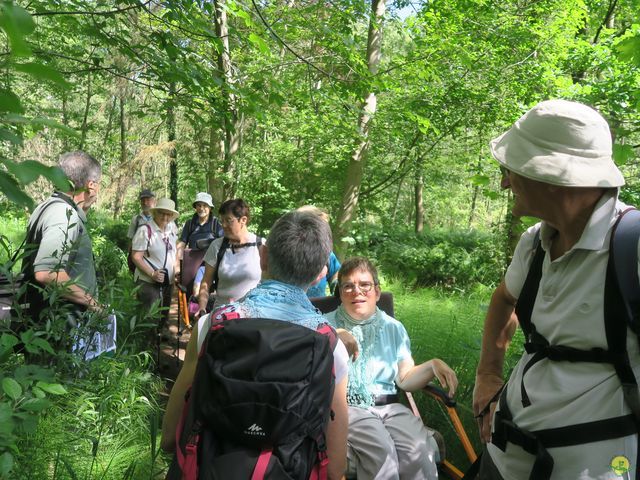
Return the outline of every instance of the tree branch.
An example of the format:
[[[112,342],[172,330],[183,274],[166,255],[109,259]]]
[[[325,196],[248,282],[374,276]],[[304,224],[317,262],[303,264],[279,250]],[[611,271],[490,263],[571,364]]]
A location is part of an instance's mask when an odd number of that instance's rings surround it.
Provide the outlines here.
[[[84,11],[47,11],[31,13],[32,17],[41,16],[68,15],[86,15],[95,16],[93,15],[102,16],[111,16],[115,15],[131,10],[142,8],[151,3],[152,0],[147,0],[146,2],[119,9],[107,11],[98,11],[94,10]]]
[[[335,80],[342,81],[349,81],[347,80],[340,79],[332,75],[316,65],[306,59],[295,51],[274,31],[270,25],[263,16],[256,3],[255,0],[252,0],[252,3],[257,14],[261,21],[272,36],[287,50],[297,58],[308,65],[315,70],[327,77]]]
[[[599,36],[603,28],[607,25],[611,18],[617,5],[617,0],[610,0],[608,9],[604,18],[597,30],[592,43],[595,44],[598,42]]]

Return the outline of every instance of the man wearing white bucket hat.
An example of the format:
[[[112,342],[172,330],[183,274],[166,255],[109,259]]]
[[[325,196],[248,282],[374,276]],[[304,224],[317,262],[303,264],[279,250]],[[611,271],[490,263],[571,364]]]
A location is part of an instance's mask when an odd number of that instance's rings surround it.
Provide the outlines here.
[[[628,207],[616,198],[625,179],[613,162],[611,135],[606,121],[594,110],[580,103],[552,99],[538,104],[518,120],[511,129],[491,142],[491,152],[503,170],[502,187],[511,189],[514,196],[513,214],[535,216],[543,221],[523,233],[505,277],[493,294],[485,322],[481,355],[477,371],[473,407],[480,426],[482,440],[487,443],[477,479],[595,479],[636,478],[638,451],[638,388],[635,378],[640,372],[638,339],[627,326],[626,315],[611,315],[612,311],[624,304],[616,282],[615,268],[609,267],[609,241],[618,218]],[[505,386],[502,377],[505,351],[516,326],[514,311],[526,337],[525,351]]]

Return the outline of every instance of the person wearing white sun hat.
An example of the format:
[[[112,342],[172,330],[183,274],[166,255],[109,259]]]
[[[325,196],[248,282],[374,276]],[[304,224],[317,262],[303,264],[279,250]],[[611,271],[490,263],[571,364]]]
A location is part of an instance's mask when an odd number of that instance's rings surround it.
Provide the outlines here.
[[[203,192],[198,192],[192,205],[195,212],[191,218],[187,220],[182,230],[177,246],[176,264],[175,267],[176,276],[180,281],[180,272],[181,262],[185,249],[198,250],[206,250],[212,241],[224,235],[222,226],[218,218],[213,215],[212,210],[214,206],[212,197],[209,193]],[[205,271],[204,262],[198,269],[194,280],[193,289],[193,295],[197,296],[200,284]]]
[[[522,234],[504,278],[493,294],[485,321],[480,360],[477,370],[473,407],[486,448],[479,464],[478,479],[589,479],[620,478],[611,469],[612,459],[621,456],[631,460],[630,478],[634,478],[638,453],[638,423],[630,412],[637,406],[638,385],[623,387],[619,369],[640,374],[640,359],[636,335],[628,334],[628,361],[608,355],[612,348],[607,317],[611,302],[605,296],[605,281],[609,256],[609,240],[617,218],[629,207],[618,200],[619,187],[624,186],[624,178],[612,160],[612,138],[607,122],[597,111],[583,104],[562,100],[548,100],[540,103],[523,115],[508,131],[491,142],[490,148],[503,173],[501,186],[513,190],[513,214],[534,216],[542,221]],[[502,378],[505,352],[518,322],[525,333],[525,351],[505,385]],[[619,319],[623,334],[627,329],[626,320]]]
[[[141,225],[136,232],[132,240],[132,258],[135,265],[134,279],[139,287],[138,298],[144,310],[148,311],[155,302],[165,309],[158,320],[158,329],[164,327],[167,323],[171,299],[176,251],[176,242],[177,236],[173,227],[173,221],[180,215],[175,209],[175,203],[169,198],[160,198],[154,207],[150,209],[152,217],[151,222]]]

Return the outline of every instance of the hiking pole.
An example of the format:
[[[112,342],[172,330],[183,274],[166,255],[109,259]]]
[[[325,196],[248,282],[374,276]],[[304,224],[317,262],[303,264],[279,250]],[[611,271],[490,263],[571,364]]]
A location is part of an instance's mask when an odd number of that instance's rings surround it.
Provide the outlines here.
[[[160,353],[161,343],[162,315],[157,323],[156,330],[157,354],[157,363],[156,363],[158,371],[161,371],[160,364]],[[164,303],[164,286],[165,285],[161,284],[160,289],[160,304]],[[164,310],[161,314],[164,315]]]

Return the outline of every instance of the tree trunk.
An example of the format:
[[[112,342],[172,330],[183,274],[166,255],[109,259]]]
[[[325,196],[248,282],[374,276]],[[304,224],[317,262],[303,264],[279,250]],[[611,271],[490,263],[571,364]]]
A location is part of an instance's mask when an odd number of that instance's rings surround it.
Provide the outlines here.
[[[416,163],[416,173],[414,190],[415,208],[416,215],[415,220],[415,233],[421,233],[424,228],[424,214],[423,191],[423,177],[421,161],[418,160]]]
[[[120,153],[119,164],[120,168],[117,168],[116,171],[121,169],[126,164],[128,156],[127,153],[127,132],[125,110],[125,88],[119,93],[119,116],[120,138]],[[127,185],[127,176],[121,173],[116,177],[116,191],[114,203],[114,219],[119,218],[124,201],[124,195]]]
[[[234,179],[236,174],[235,157],[240,148],[242,128],[242,116],[238,110],[236,97],[231,88],[235,81],[231,60],[229,40],[229,31],[225,0],[214,0],[215,12],[215,25],[216,33],[220,40],[222,50],[218,52],[217,65],[223,76],[223,82],[221,86],[223,107],[222,127],[224,134],[224,155],[223,170],[227,180],[223,185],[223,197],[230,198],[234,196],[236,187]]]
[[[377,101],[375,92],[371,91],[366,94],[362,102],[361,111],[358,123],[358,139],[347,169],[341,205],[338,212],[336,224],[334,230],[334,242],[339,256],[344,258],[348,248],[345,238],[349,233],[351,225],[356,213],[369,143],[369,134],[370,122],[376,111]],[[367,61],[368,69],[373,77],[377,74],[381,56],[382,32],[382,24],[387,0],[372,0],[371,12],[368,35],[367,52]]]
[[[175,84],[173,81],[170,85],[170,91],[169,100],[167,104],[167,136],[168,142],[172,143],[169,152],[170,175],[169,184],[170,197],[175,203],[176,209],[177,211],[179,206],[178,199],[178,182],[177,159],[177,152],[175,144],[176,134],[176,124],[174,104],[175,94]]]
[[[220,167],[224,162],[225,143],[223,134],[219,127],[215,125],[216,121],[212,118],[210,123],[209,132],[209,166],[207,172],[207,178],[208,192],[212,195],[215,205],[218,206],[226,199],[224,195],[224,188],[223,173]]]
[[[405,176],[403,176],[399,179],[393,210],[392,209],[391,224],[395,226],[395,223],[399,206],[400,197],[405,178]]]
[[[87,135],[88,125],[88,116],[90,108],[90,104],[92,96],[92,81],[91,72],[89,72],[87,76],[87,88],[85,104],[82,123],[81,128],[81,133],[80,150],[84,150]]]
[[[472,198],[469,217],[468,222],[468,228],[471,229],[475,214],[477,203],[477,198],[480,190],[480,186],[476,184],[473,189]],[[483,160],[482,154],[479,154],[478,159],[476,166],[476,172],[477,174],[481,173],[482,163],[482,158]]]

